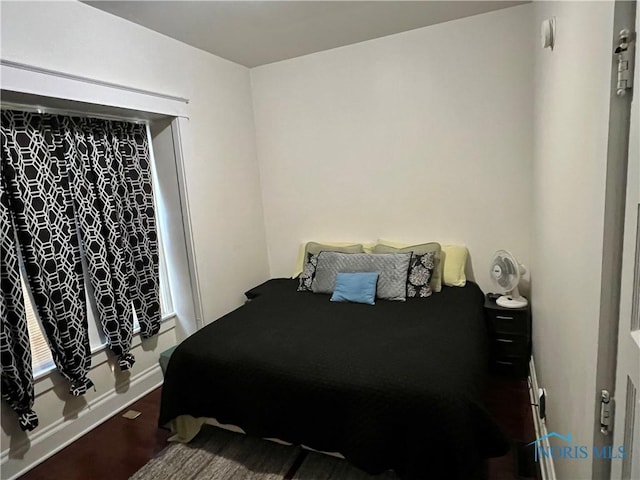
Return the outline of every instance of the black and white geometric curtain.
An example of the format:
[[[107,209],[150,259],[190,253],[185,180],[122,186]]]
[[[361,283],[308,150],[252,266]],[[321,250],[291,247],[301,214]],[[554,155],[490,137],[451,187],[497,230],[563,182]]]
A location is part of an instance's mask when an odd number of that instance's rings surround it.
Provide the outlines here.
[[[118,356],[120,368],[129,369],[135,360],[129,352],[132,338],[133,324],[132,304],[135,309],[143,338],[155,335],[160,327],[158,249],[147,135],[144,125],[95,119],[65,117],[64,122],[66,157],[70,165],[72,189],[77,200],[77,214],[92,285],[101,322],[111,349]]]
[[[1,340],[2,373],[1,380],[2,398],[6,400],[14,411],[18,414],[20,426],[24,430],[31,430],[37,426],[37,416],[33,410],[34,398],[34,392],[30,345],[15,240],[15,234],[8,204],[9,199],[3,182],[0,177],[0,281],[2,294],[0,296]]]
[[[87,322],[84,282],[73,202],[69,185],[69,177],[60,137],[50,116],[2,113],[2,173],[9,199],[9,206],[17,233],[18,241],[36,308],[47,338],[54,361],[60,373],[71,382],[71,392],[76,395],[84,393],[93,383],[86,377],[90,364],[90,351]]]
[[[86,375],[91,362],[81,255],[81,248],[85,255],[101,324],[110,348],[117,355],[120,368],[129,369],[135,361],[130,352],[133,328],[132,305],[136,312],[144,338],[156,334],[160,326],[158,267],[158,250],[148,144],[145,127],[129,123],[3,110],[2,115],[2,176],[7,192],[9,214],[16,227],[18,240],[37,310],[56,365],[61,373],[71,382],[71,394],[82,395],[92,384]],[[3,393],[19,391],[20,384],[8,374],[11,358],[26,378],[30,369],[30,359],[21,354],[21,342],[2,334],[2,373]],[[2,295],[10,302],[21,302],[14,295],[15,287],[3,284]],[[2,312],[3,333],[9,321]]]

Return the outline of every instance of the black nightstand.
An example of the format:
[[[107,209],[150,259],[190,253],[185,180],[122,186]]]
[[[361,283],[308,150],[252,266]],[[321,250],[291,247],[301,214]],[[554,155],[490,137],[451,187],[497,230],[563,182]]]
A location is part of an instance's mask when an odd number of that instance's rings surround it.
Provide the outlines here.
[[[525,380],[528,375],[529,361],[531,354],[531,313],[530,304],[523,308],[505,308],[498,305],[486,297],[484,307],[489,327],[491,344],[490,355],[491,368],[494,372]]]

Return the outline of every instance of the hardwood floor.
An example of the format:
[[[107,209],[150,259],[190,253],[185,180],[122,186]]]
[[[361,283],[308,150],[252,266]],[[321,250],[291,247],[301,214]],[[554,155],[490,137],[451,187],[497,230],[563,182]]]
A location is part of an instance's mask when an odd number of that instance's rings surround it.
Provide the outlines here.
[[[111,418],[24,475],[19,478],[27,480],[126,480],[165,446],[170,435],[169,431],[157,428],[161,389],[158,388]],[[143,413],[134,420],[124,419],[121,414],[128,410],[136,410]]]
[[[487,391],[486,406],[511,442],[512,447],[510,453],[504,456],[490,459],[488,463],[488,480],[541,479],[537,465],[533,464],[533,453],[523,448],[527,444],[535,440],[535,433],[528,390],[526,381],[512,380],[497,376],[490,378]]]
[[[157,428],[160,399],[160,389],[156,389],[141,399],[21,477],[22,480],[126,480],[167,444],[168,431]],[[520,474],[525,472],[527,465],[518,464],[518,445],[535,439],[526,382],[491,377],[488,390],[487,406],[507,436],[511,439],[513,447],[511,453],[502,457],[488,461],[488,480],[509,480],[537,478]],[[122,412],[132,409],[143,413],[134,420],[122,418]],[[289,472],[285,478],[291,478],[294,472]]]

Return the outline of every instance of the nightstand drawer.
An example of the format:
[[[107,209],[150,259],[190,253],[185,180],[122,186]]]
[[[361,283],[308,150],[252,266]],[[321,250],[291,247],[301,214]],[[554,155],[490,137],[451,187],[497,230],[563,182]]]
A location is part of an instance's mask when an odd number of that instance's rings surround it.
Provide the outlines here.
[[[526,311],[492,311],[489,312],[489,318],[492,330],[497,333],[518,334],[527,336],[529,332],[529,326]]]
[[[525,379],[528,375],[528,361],[518,357],[504,357],[506,358],[497,359],[492,362],[492,370],[497,373],[513,377]]]
[[[501,334],[492,339],[492,351],[495,358],[499,358],[516,357],[522,359],[528,357],[529,345],[528,339],[525,337]]]

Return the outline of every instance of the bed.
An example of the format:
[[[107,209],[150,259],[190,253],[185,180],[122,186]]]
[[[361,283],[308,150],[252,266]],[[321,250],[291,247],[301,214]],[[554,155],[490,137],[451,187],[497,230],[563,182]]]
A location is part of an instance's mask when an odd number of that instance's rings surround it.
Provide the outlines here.
[[[404,302],[378,300],[375,305],[330,302],[328,295],[296,291],[298,280],[272,279],[246,293],[249,302],[187,338],[173,353],[166,372],[159,423],[166,426],[181,416],[215,418],[218,423],[236,425],[250,435],[276,439],[326,452],[338,452],[352,464],[374,475],[392,468],[402,478],[453,478],[468,479],[481,477],[485,458],[506,454],[508,443],[483,405],[483,390],[487,368],[488,342],[483,310],[483,293],[472,281],[463,287],[443,287],[441,292],[426,298],[409,298]]]

